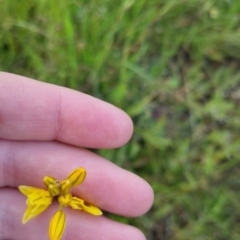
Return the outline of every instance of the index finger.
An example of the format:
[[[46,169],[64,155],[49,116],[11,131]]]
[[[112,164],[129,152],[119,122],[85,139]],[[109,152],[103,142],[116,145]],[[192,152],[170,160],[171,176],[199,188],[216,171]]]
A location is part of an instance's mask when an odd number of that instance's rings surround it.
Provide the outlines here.
[[[55,140],[69,144],[93,148],[111,148],[118,147],[126,143],[131,138],[133,126],[131,119],[121,110],[105,102],[80,92],[57,86],[41,82],[24,77],[8,73],[0,73],[0,138],[11,140],[33,140],[44,141]]]

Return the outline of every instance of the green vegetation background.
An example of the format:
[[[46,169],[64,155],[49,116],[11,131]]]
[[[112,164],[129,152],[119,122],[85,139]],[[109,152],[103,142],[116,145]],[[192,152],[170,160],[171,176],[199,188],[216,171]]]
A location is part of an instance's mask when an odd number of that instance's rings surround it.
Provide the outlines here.
[[[147,215],[137,219],[127,219],[115,216],[113,218],[132,224],[142,229],[150,240],[209,240],[240,239],[240,140],[239,136],[240,124],[240,71],[240,0],[134,0],[60,0],[0,0],[0,70],[14,73],[79,90],[111,103],[126,111],[133,119],[135,126],[135,132],[130,142],[122,148],[114,150],[102,150],[98,153],[119,165],[142,176],[151,184],[155,192],[154,206]]]

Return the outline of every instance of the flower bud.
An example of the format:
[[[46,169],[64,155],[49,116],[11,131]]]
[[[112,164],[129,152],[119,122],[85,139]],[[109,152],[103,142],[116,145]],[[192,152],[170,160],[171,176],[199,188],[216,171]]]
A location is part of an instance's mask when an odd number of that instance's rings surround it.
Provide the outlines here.
[[[45,176],[43,180],[45,185],[46,185],[47,188],[50,184],[55,184],[56,180],[56,179],[50,176]]]
[[[72,194],[71,193],[67,193],[67,194],[62,195],[58,197],[58,201],[61,206],[68,206],[70,203],[72,198]]]
[[[62,194],[64,194],[68,193],[71,187],[71,183],[69,179],[66,179],[62,181],[61,184],[61,190]]]
[[[58,196],[60,194],[61,190],[59,185],[55,184],[50,184],[48,187],[49,193],[50,191],[51,196]]]

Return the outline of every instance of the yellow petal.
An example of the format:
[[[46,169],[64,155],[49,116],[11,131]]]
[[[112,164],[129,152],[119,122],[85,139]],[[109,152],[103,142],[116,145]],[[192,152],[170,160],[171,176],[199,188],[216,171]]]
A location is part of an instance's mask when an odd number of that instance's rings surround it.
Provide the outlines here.
[[[70,203],[72,198],[72,194],[71,193],[67,193],[67,194],[62,195],[58,197],[58,202],[59,202],[61,206],[68,206]]]
[[[76,197],[73,197],[70,203],[70,206],[74,209],[78,210],[82,210],[83,208],[84,202],[85,201],[81,199]]]
[[[76,169],[68,175],[67,179],[69,179],[71,183],[72,188],[73,187],[78,185],[82,183],[84,180],[86,176],[86,172],[84,168],[78,168]]]
[[[22,223],[24,224],[30,220],[31,219],[35,217],[44,211],[49,205],[41,205],[37,207],[36,208],[36,204],[35,206],[29,205],[24,214],[22,219]]]
[[[64,194],[68,193],[71,187],[72,187],[71,183],[69,179],[66,179],[62,181],[61,184],[61,190],[62,194]]]
[[[51,220],[49,227],[49,238],[52,240],[60,240],[63,234],[65,228],[66,222],[66,217],[63,211],[62,210],[58,210],[54,215]]]
[[[93,205],[87,203],[82,199],[75,197],[73,197],[70,203],[70,205],[73,209],[82,210],[96,216],[102,215],[102,211],[98,208]]]
[[[98,216],[102,215],[102,211],[98,208],[92,205],[90,205],[85,202],[84,205],[83,209],[84,211],[96,216]]]
[[[50,205],[52,201],[53,197],[51,196],[49,192],[43,189],[42,189],[39,191],[33,192],[32,194],[28,195],[28,203],[31,205]]]
[[[58,181],[54,178],[50,176],[45,176],[43,180],[45,185],[46,185],[47,188],[50,184],[55,184],[56,181]]]
[[[30,195],[31,194],[34,192],[40,191],[44,189],[29,186],[25,186],[23,185],[18,187],[21,193],[25,195],[26,196]]]
[[[43,189],[32,187],[24,186],[20,186],[19,189],[22,193],[28,197],[27,201],[26,202],[28,207],[25,212],[22,219],[22,222],[25,223],[34,217],[38,215],[44,211],[52,202],[52,197],[49,192]]]

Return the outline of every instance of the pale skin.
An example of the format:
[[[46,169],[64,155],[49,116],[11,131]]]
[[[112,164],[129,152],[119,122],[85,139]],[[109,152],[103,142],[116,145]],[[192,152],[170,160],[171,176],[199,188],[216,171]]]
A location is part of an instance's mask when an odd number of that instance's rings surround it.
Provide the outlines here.
[[[136,175],[117,166],[112,162],[90,151],[89,149],[114,148],[120,147],[128,142],[132,135],[133,127],[131,119],[121,110],[105,102],[85,94],[65,88],[41,82],[20,76],[7,73],[0,73],[0,216],[0,239],[16,239],[37,240],[48,239],[48,227],[51,216],[59,209],[56,201],[44,212],[23,226],[21,219],[26,207],[26,198],[16,189],[20,185],[25,185],[45,188],[42,180],[44,176],[49,175],[62,180],[72,171],[79,167],[84,167],[88,173],[84,182],[74,189],[74,194],[105,211],[129,217],[137,217],[148,211],[153,201],[153,191],[149,184],[144,180]],[[137,228],[112,221],[103,216],[98,217],[68,208],[64,208],[67,219],[67,225],[62,240],[72,239],[87,240],[146,240],[144,234]]]

